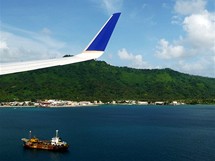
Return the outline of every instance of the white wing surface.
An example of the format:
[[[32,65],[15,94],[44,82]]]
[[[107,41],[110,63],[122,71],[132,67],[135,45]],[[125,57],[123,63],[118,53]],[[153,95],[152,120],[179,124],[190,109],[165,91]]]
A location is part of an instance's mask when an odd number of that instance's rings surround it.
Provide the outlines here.
[[[6,63],[0,64],[0,75],[10,74],[20,72],[28,71],[50,67],[63,65],[76,63],[94,59],[96,59],[101,56],[104,52],[110,38],[121,13],[114,13],[108,20],[96,35],[86,48],[81,54],[75,55],[71,57],[57,58],[58,59],[39,60],[22,62],[10,63]]]

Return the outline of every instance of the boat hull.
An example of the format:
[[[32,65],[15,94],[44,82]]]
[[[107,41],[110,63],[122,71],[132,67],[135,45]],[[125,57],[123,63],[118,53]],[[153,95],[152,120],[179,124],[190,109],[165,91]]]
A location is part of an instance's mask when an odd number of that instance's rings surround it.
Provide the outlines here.
[[[35,146],[24,145],[24,148],[29,149],[39,149],[43,150],[58,151],[67,151],[68,149],[68,147],[61,147],[53,146],[49,145],[51,146],[47,146],[35,145],[37,146],[33,145]]]
[[[25,140],[23,140],[23,144],[24,148],[31,149],[39,149],[43,150],[58,151],[67,151],[69,147],[69,145],[68,144],[64,145],[53,145],[48,141],[41,141],[33,143]]]

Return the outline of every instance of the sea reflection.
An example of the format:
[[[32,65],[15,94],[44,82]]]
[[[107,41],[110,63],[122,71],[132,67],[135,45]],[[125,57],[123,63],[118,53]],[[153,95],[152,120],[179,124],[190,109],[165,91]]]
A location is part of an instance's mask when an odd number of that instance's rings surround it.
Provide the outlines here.
[[[70,154],[69,150],[65,151],[51,151],[45,150],[33,149],[29,149],[23,148],[23,157],[27,159],[25,160],[31,160],[32,158],[40,160],[42,157],[45,161],[45,159],[55,161],[63,161],[63,158]]]

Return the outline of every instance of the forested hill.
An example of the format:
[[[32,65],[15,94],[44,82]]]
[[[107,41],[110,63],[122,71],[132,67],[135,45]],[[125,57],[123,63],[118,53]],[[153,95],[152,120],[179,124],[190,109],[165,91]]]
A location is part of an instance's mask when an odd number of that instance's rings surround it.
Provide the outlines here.
[[[79,100],[91,100],[89,101],[98,100],[106,101],[117,100],[145,100],[149,101],[160,100],[170,101],[173,100],[210,100],[210,101],[215,99],[215,79],[185,74],[169,69],[163,69],[143,70],[124,67],[115,67],[101,61],[89,61],[86,62],[63,66],[20,73],[0,76],[0,101],[28,100],[45,99]]]

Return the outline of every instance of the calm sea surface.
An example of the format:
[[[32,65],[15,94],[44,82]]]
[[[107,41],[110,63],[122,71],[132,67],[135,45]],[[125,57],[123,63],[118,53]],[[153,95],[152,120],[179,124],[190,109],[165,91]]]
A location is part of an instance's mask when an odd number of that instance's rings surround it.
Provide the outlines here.
[[[73,108],[0,108],[0,161],[215,161],[215,106],[209,106],[199,105],[197,106],[105,106],[95,107]],[[22,147],[21,138],[28,137],[29,129],[36,136],[42,139],[51,139],[55,134],[57,128],[61,137],[70,144],[70,148],[68,152],[53,152],[41,150],[27,150]]]

